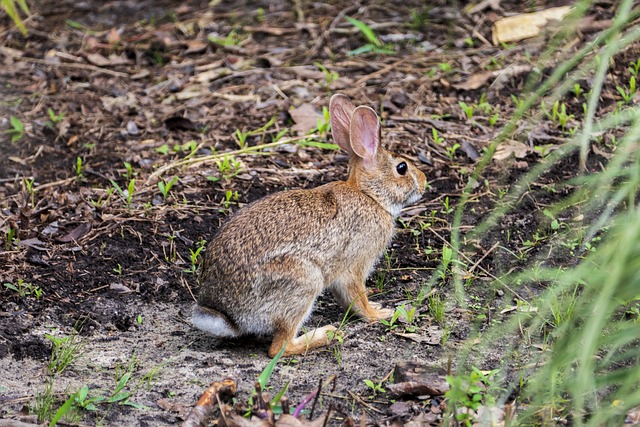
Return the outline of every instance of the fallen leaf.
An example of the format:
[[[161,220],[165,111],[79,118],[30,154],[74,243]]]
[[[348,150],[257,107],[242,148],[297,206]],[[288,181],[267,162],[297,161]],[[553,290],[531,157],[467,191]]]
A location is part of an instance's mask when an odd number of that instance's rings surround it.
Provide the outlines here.
[[[56,238],[56,241],[63,243],[66,243],[78,240],[89,232],[92,228],[90,223],[82,223],[76,227],[68,233],[62,237]]]
[[[525,144],[521,142],[513,140],[507,140],[499,145],[496,150],[493,156],[493,159],[498,160],[504,160],[512,156],[516,158],[523,158],[533,151],[532,149]]]
[[[296,108],[292,108],[289,113],[296,124],[292,127],[292,130],[303,135],[316,128],[318,124],[318,119],[323,118],[322,114],[317,111],[314,106],[308,103],[305,103]]]
[[[48,249],[44,246],[44,242],[43,242],[37,238],[29,238],[31,239],[26,239],[20,240],[17,242],[18,246],[23,247],[27,247],[42,251],[46,251]]]
[[[120,283],[114,283],[109,286],[109,290],[115,291],[119,293],[129,293],[133,292],[130,288]]]
[[[482,72],[473,74],[467,78],[464,82],[453,84],[452,85],[455,89],[468,91],[477,89],[485,85],[490,78],[494,77],[494,73],[490,71],[486,71]]]

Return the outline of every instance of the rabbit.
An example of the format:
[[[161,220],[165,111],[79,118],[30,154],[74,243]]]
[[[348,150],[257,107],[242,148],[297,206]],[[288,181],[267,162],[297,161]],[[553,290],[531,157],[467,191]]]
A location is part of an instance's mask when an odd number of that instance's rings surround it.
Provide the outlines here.
[[[330,120],[334,142],[350,154],[348,178],[311,189],[288,190],[269,195],[244,207],[223,224],[209,245],[203,258],[199,295],[192,320],[194,327],[218,337],[236,337],[247,334],[274,336],[267,355],[274,357],[284,347],[284,356],[299,354],[328,344],[337,329],[332,325],[321,327],[297,336],[303,324],[312,311],[315,299],[328,288],[345,310],[352,310],[369,322],[391,317],[394,311],[368,301],[365,281],[394,236],[396,219],[404,207],[419,200],[426,187],[426,176],[406,159],[388,152],[380,145],[381,131],[379,120],[374,110],[366,106],[355,107],[346,95],[336,94],[330,99]]]

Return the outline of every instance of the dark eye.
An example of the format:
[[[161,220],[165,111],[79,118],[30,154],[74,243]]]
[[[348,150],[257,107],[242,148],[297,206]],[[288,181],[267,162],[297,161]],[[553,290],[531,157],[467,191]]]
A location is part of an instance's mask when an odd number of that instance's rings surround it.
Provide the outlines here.
[[[396,166],[397,173],[401,175],[405,175],[407,172],[408,168],[407,163],[403,161]]]

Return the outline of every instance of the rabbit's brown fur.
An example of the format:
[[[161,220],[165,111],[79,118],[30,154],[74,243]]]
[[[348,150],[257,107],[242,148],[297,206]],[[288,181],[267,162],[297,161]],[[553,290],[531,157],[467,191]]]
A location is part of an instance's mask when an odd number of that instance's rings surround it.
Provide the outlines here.
[[[376,114],[368,107],[355,108],[345,96],[335,94],[330,103],[331,122],[335,141],[351,154],[348,181],[337,181],[313,189],[284,191],[263,198],[243,208],[224,224],[208,246],[202,268],[201,287],[193,320],[195,326],[216,336],[229,337],[251,334],[274,336],[268,353],[272,357],[285,347],[285,355],[298,354],[327,344],[335,327],[329,325],[296,337],[303,323],[311,312],[314,301],[323,290],[330,289],[343,308],[352,310],[369,321],[389,317],[393,310],[374,308],[367,299],[365,281],[393,237],[395,219],[403,206],[418,200],[426,184],[425,175],[407,161],[388,152],[379,145],[380,129]]]

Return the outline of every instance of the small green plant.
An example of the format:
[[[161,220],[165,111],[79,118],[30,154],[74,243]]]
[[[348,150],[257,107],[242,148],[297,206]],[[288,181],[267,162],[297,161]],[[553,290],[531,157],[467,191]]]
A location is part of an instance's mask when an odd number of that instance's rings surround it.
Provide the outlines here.
[[[247,139],[249,135],[250,137],[250,132],[241,131],[240,129],[236,129],[235,133],[233,135],[235,140],[237,144],[240,149],[245,149],[247,145]]]
[[[439,134],[438,130],[436,128],[432,128],[432,135],[434,143],[438,144],[439,145],[443,145],[445,142],[444,138],[440,137]]]
[[[633,100],[637,89],[636,86],[636,80],[635,76],[631,76],[628,85],[628,91],[625,87],[617,86],[616,85],[616,89],[623,99],[625,104],[630,104]]]
[[[19,279],[14,283],[4,283],[5,287],[17,293],[20,298],[26,298],[24,297],[34,296],[38,300],[42,297],[43,293],[42,289],[39,287],[23,280],[24,279]]]
[[[448,196],[445,196],[445,198],[443,201],[443,209],[441,209],[441,213],[446,214],[452,214],[455,209],[451,204]]]
[[[402,314],[401,311],[396,308],[396,309],[390,319],[380,319],[379,322],[385,326],[387,331],[392,331],[398,327],[398,320]]]
[[[572,90],[576,97],[580,97],[583,92],[584,94],[584,91],[579,83],[575,83]]]
[[[231,30],[227,36],[223,38],[213,35],[208,35],[208,40],[213,43],[220,46],[227,47],[234,46],[238,46],[242,43],[243,39],[235,30]]]
[[[131,179],[128,184],[127,189],[123,190],[114,180],[110,180],[110,182],[117,193],[122,197],[126,205],[128,208],[131,204],[135,190],[135,180]]]
[[[490,126],[495,126],[499,119],[499,114],[497,113],[495,113],[487,119]]]
[[[524,108],[525,100],[520,98],[517,96],[513,94],[511,95],[511,99],[516,109],[516,110],[520,110]]]
[[[20,119],[12,115],[9,119],[10,124],[11,128],[5,131],[5,133],[11,135],[11,142],[14,143],[20,140],[24,135],[24,125]]]
[[[466,104],[466,103],[462,101],[458,101],[458,105],[459,105],[467,120],[471,121],[472,119],[473,121],[474,110],[474,106],[471,104]]]
[[[237,204],[237,203],[239,199],[239,195],[237,191],[227,190],[226,189],[224,198],[221,203],[223,207],[223,212],[229,210],[231,206]]]
[[[166,200],[170,192],[172,187],[178,182],[178,177],[176,176],[169,181],[168,182],[163,179],[157,183],[159,189],[163,197],[163,200],[167,201]]]
[[[117,266],[112,270],[118,275],[122,275],[123,271],[123,266],[119,263],[117,263]]]
[[[196,246],[195,250],[189,248],[191,265],[189,269],[183,271],[185,272],[194,274],[197,272],[198,262],[201,253],[204,249],[207,241],[203,239],[197,242],[196,241]]]
[[[495,405],[495,399],[492,393],[499,389],[494,383],[494,377],[499,371],[498,369],[485,373],[474,366],[469,374],[455,375],[450,375],[446,376],[446,380],[450,387],[445,396],[448,410],[455,415],[456,420],[463,425],[469,427],[475,422],[475,418],[476,412],[480,406],[491,406]]]
[[[12,244],[16,241],[17,237],[17,229],[13,227],[9,226],[8,226],[5,234],[4,245],[5,251],[9,251],[11,248]]]
[[[54,125],[59,123],[63,120],[65,116],[62,112],[58,114],[55,113],[53,109],[49,108],[48,109],[48,115],[51,122]]]
[[[447,156],[452,162],[454,159],[455,154],[460,147],[460,144],[458,143],[454,143],[453,145],[449,147],[445,147],[446,152]]]
[[[362,33],[368,43],[347,53],[347,55],[357,55],[365,53],[390,54],[396,53],[395,51],[381,42],[378,38],[373,30],[365,23],[349,16],[345,16],[345,19]]]
[[[45,334],[45,336],[52,344],[52,351],[49,363],[47,368],[49,375],[56,376],[62,373],[72,363],[79,358],[82,353],[82,344],[78,339],[78,335],[74,333],[69,336],[56,337],[56,336],[49,334]]]
[[[128,180],[129,180],[133,179],[136,174],[133,170],[133,169],[132,165],[128,162],[123,162],[123,164],[125,168],[125,172],[123,175],[124,178]]]
[[[368,379],[363,380],[366,386],[370,389],[373,394],[368,397],[371,399],[375,398],[376,395],[386,393],[386,391],[382,386],[382,382],[384,381],[377,382],[377,383],[373,381]]]
[[[541,103],[541,111],[554,123],[560,126],[563,131],[565,131],[565,128],[568,122],[574,118],[574,115],[567,113],[565,104],[558,101],[560,100],[556,100],[553,105],[551,112],[548,111],[543,100]]]
[[[631,62],[629,67],[628,70],[631,74],[633,76],[637,78],[640,73],[640,58],[638,58],[635,62]]]
[[[325,77],[324,83],[323,85],[326,90],[330,89],[331,85],[335,81],[339,78],[339,74],[337,72],[328,70],[325,66],[318,62],[314,62],[315,66],[322,71]]]
[[[451,64],[447,62],[443,62],[437,64],[439,70],[445,74],[445,75],[449,75],[453,72],[453,68]]]
[[[430,316],[434,319],[435,322],[441,326],[445,326],[445,320],[446,312],[445,301],[438,292],[428,297],[428,308]]]
[[[215,159],[215,163],[220,173],[221,177],[207,176],[208,180],[215,182],[219,181],[220,179],[229,180],[239,174],[242,170],[242,162],[238,160],[232,155],[226,155],[222,158]]]
[[[80,180],[83,176],[83,162],[82,158],[78,156],[76,159],[76,161],[74,169],[76,174],[76,178]]]
[[[24,189],[25,187],[29,196],[30,202],[32,207],[36,206],[35,205],[35,191],[34,186],[35,180],[34,178],[26,179],[26,177],[23,181],[24,185]]]
[[[322,117],[317,119],[317,124],[316,128],[318,133],[326,138],[327,135],[330,130],[330,114],[328,108],[325,106],[323,106],[322,113]]]

